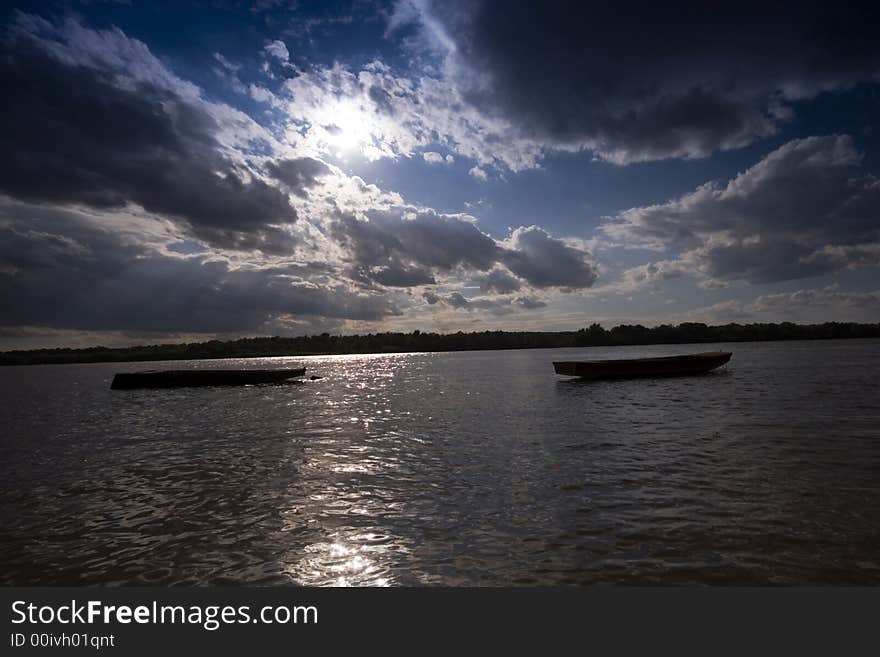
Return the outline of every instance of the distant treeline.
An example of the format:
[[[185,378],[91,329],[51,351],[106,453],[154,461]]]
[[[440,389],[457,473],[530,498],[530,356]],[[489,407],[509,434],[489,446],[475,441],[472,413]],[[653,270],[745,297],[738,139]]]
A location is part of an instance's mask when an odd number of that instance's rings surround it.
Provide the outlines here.
[[[831,322],[817,325],[801,325],[790,323],[768,324],[731,324],[712,326],[700,323],[686,323],[648,328],[640,325],[621,325],[608,330],[597,324],[576,331],[556,332],[521,332],[493,331],[443,334],[415,331],[411,333],[382,333],[362,335],[330,335],[326,333],[312,336],[244,338],[239,340],[113,348],[98,347],[78,349],[63,348],[0,352],[0,365],[11,365],[168,360],[394,352],[513,349],[718,342],[859,338],[880,337],[880,324],[864,324]]]

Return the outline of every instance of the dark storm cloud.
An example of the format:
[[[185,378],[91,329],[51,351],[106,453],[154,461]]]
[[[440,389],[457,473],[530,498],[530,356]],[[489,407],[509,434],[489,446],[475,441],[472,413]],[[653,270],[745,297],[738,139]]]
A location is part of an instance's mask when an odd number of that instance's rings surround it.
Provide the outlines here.
[[[387,285],[427,285],[431,270],[448,273],[457,268],[473,271],[490,272],[480,283],[488,290],[511,292],[519,289],[520,281],[494,266],[502,264],[534,287],[584,288],[592,285],[596,278],[596,269],[589,259],[589,254],[554,238],[538,227],[520,228],[513,232],[511,239],[501,244],[481,232],[475,224],[455,215],[446,215],[427,210],[412,212],[395,210],[368,212],[368,222],[349,214],[341,214],[331,227],[331,234],[350,251],[353,266],[366,277]],[[379,280],[383,275],[389,283]]]
[[[0,297],[4,298],[0,323],[8,326],[25,325],[86,330],[217,332],[254,331],[278,316],[319,316],[342,319],[375,320],[397,312],[383,295],[354,294],[347,285],[328,277],[321,265],[280,266],[263,269],[233,269],[226,263],[201,257],[169,257],[148,248],[144,243],[98,225],[77,212],[5,202],[0,207]],[[320,285],[307,279],[320,280]]]
[[[308,189],[318,184],[318,179],[331,173],[330,167],[320,160],[308,157],[283,160],[267,163],[267,169],[274,178],[284,183],[295,194],[301,197],[306,197]]]
[[[250,177],[224,156],[216,137],[219,125],[196,99],[185,99],[168,86],[127,76],[127,70],[89,59],[90,67],[54,52],[57,44],[34,38],[23,29],[11,29],[3,36],[0,75],[4,96],[0,109],[0,191],[25,201],[56,204],[82,204],[101,209],[118,208],[134,202],[148,211],[177,220],[206,242],[222,247],[284,252],[292,246],[288,234],[276,226],[296,219],[284,193],[258,179]]]
[[[844,89],[862,81],[877,82],[880,63],[880,42],[877,38],[880,10],[877,2],[692,3],[595,3],[464,0],[457,2],[433,2],[425,24],[430,32],[436,18],[455,47],[451,60],[457,66],[458,78],[470,102],[486,112],[511,120],[527,136],[550,145],[593,148],[603,156],[621,162],[673,157],[703,157],[718,149],[736,148],[772,132],[792,112],[789,103],[829,90]]]
[[[714,278],[739,279],[760,283],[801,278],[880,262],[880,180],[861,171],[861,157],[848,135],[794,139],[724,185],[709,183],[691,193],[668,203],[628,210],[603,227],[604,232],[622,244],[660,248],[681,248],[689,252],[704,271]]]

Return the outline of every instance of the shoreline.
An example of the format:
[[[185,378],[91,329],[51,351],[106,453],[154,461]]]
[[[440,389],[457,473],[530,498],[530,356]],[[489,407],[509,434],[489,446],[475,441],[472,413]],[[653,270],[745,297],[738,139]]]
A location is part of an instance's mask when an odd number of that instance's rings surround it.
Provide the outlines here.
[[[340,336],[321,335],[317,336],[250,338],[228,341],[136,346],[120,348],[93,347],[80,349],[58,348],[0,352],[0,366],[15,366],[57,364],[119,363],[288,357],[297,358],[313,356],[388,354],[399,353],[443,353],[448,352],[636,346],[861,339],[880,338],[880,324],[832,323],[818,325],[766,324],[710,326],[699,324],[687,324],[649,328],[638,326],[618,326],[608,331],[597,325],[577,331],[553,332],[513,332],[495,331],[443,334],[415,332]],[[309,346],[322,348],[302,349]]]

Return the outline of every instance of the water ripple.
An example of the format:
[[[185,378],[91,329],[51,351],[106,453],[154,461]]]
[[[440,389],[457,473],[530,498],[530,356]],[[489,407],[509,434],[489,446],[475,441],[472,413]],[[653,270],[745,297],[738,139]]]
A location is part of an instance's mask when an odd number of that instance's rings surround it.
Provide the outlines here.
[[[735,357],[725,372],[698,378],[589,383],[558,379],[550,361],[691,351],[690,346],[263,359],[245,365],[274,367],[302,361],[322,379],[289,386],[110,392],[112,372],[144,365],[44,366],[0,369],[5,402],[0,413],[0,474],[6,482],[0,499],[2,584],[231,584],[345,586],[443,585],[728,584],[880,584],[880,435],[876,390],[880,380],[880,340],[731,345]],[[194,362],[197,367],[237,367],[238,361]]]

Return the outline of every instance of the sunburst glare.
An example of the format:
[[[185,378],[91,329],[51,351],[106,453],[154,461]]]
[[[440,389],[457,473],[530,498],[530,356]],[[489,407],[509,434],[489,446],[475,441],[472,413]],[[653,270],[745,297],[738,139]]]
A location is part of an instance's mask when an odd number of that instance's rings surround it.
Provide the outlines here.
[[[323,148],[339,158],[355,154],[366,155],[372,147],[376,126],[371,113],[355,100],[347,98],[341,98],[326,107],[319,115],[319,125],[316,133]]]

